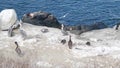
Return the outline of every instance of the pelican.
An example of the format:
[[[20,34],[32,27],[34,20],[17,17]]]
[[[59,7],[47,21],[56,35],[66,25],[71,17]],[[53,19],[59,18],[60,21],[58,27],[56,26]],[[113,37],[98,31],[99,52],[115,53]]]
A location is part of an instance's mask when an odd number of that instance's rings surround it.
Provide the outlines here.
[[[73,43],[71,39],[71,35],[70,34],[68,43],[69,49],[72,49]]]
[[[17,42],[15,41],[16,46],[17,46],[15,50],[18,54],[19,55],[23,54],[21,52],[21,50]]]

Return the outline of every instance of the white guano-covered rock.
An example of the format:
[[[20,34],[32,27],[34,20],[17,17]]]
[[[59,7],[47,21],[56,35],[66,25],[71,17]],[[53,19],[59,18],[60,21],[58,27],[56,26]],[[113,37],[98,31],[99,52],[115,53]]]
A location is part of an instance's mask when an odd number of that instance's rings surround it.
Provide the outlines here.
[[[13,9],[4,9],[6,10],[2,10],[0,13],[0,29],[8,29],[11,25],[15,23],[17,19],[17,15],[15,10]]]

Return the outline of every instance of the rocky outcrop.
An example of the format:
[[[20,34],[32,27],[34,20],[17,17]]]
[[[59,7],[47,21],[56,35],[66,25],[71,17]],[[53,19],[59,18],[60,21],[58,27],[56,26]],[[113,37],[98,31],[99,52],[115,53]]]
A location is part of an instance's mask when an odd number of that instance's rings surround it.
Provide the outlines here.
[[[26,32],[28,36],[27,37],[24,41],[20,33],[15,33],[15,36],[13,37],[12,38],[7,36],[7,32],[5,31],[1,31],[0,34],[0,68],[85,68],[87,67],[92,68],[98,66],[96,67],[100,68],[102,64],[103,66],[101,67],[106,68],[106,67],[108,68],[112,67],[115,68],[118,66],[120,59],[120,31],[115,31],[115,30],[111,28],[101,29],[103,30],[98,30],[87,32],[78,36],[75,35],[70,33],[73,44],[73,48],[71,49],[70,50],[68,46],[69,36],[63,36],[60,30],[60,29],[51,28],[42,26],[35,26],[27,23],[23,23],[23,28]],[[15,48],[16,48],[15,41],[17,42],[21,50],[21,52],[23,55],[24,56],[19,56],[16,51]],[[48,29],[49,32],[45,33],[41,32],[42,29]],[[117,60],[117,61],[114,60],[118,59]],[[89,42],[91,43],[86,43]],[[118,68],[120,68],[120,67],[117,67]],[[112,62],[112,66],[111,64]]]
[[[15,10],[13,9],[4,9],[6,10],[2,10],[0,13],[0,29],[2,30],[7,29],[17,21],[17,15]]]
[[[57,19],[58,18],[54,18],[56,17],[54,16],[50,13],[45,12],[41,11],[37,12],[35,12],[26,14],[23,16],[22,21],[28,23],[36,25],[44,26],[51,27],[60,28],[61,25],[60,24]]]

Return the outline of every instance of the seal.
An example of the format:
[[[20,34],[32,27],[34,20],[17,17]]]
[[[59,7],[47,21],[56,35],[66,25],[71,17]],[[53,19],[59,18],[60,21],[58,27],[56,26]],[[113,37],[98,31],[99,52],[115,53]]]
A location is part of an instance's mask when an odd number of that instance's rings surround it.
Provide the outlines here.
[[[103,22],[98,22],[88,25],[79,25],[73,26],[69,26],[69,29],[71,33],[79,35],[85,32],[89,32],[88,31],[100,29],[107,28],[107,24],[106,26]]]
[[[68,43],[69,49],[72,49],[73,43],[71,39],[71,35],[70,34]]]
[[[50,13],[42,11],[37,11],[39,12],[35,12],[24,14],[22,18],[22,21],[28,23],[35,25],[51,27],[58,28],[60,29],[60,25],[61,25],[55,16]]]

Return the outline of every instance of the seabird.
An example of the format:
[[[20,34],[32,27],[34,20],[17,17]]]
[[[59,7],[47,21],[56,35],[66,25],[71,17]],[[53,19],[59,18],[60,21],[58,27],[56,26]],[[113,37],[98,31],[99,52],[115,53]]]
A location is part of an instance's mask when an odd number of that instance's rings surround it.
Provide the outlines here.
[[[68,35],[68,33],[65,29],[64,31],[64,25],[62,23],[61,27],[61,31],[63,34],[64,35]]]
[[[90,46],[92,44],[90,42],[86,42],[86,45]]]
[[[72,49],[73,43],[71,39],[71,35],[70,34],[68,43],[69,49]]]
[[[15,50],[18,54],[19,55],[23,54],[21,53],[21,49],[20,49],[18,44],[15,40],[16,47],[17,46]]]
[[[64,39],[60,41],[62,42],[60,43],[65,44],[66,42],[66,40]]]

